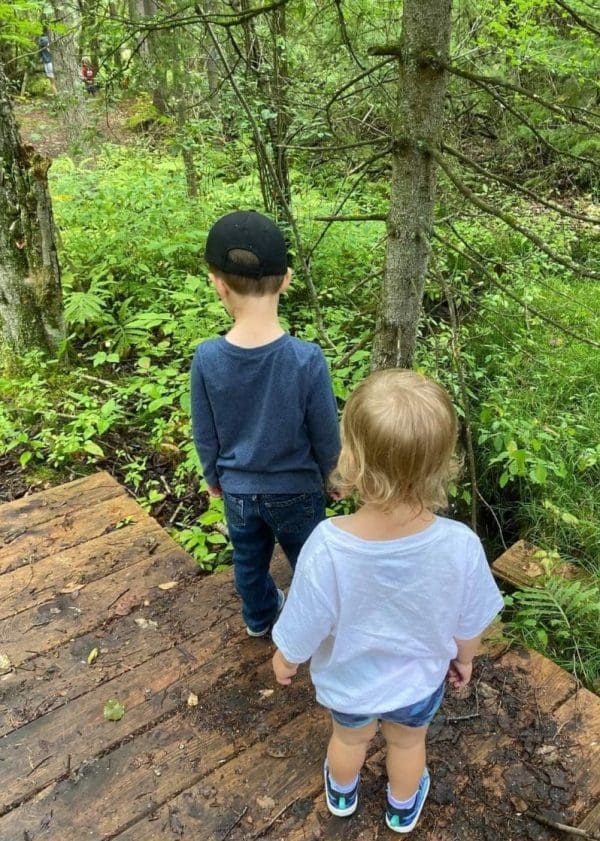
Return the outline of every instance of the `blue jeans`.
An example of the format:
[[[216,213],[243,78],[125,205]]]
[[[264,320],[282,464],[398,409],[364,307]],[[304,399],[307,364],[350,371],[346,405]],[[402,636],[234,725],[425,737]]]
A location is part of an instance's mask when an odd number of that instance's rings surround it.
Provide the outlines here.
[[[342,713],[334,710],[330,710],[332,717],[336,723],[344,727],[353,728],[363,727],[375,720],[388,721],[410,727],[421,727],[429,724],[435,716],[443,700],[445,688],[445,681],[429,696],[413,704],[388,712],[375,715]]]
[[[280,544],[293,570],[302,546],[317,524],[325,519],[325,500],[322,493],[279,494],[235,494],[223,492],[225,511],[229,534],[233,548],[234,577],[236,589],[242,600],[242,615],[247,626],[254,632],[262,631],[271,625],[276,618],[278,606],[277,589],[269,571],[271,559],[276,541]]]

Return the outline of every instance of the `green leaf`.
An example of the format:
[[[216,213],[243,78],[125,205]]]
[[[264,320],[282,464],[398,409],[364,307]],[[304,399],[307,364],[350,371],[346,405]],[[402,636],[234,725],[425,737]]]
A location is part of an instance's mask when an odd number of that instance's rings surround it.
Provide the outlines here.
[[[84,442],[83,449],[90,454],[98,457],[103,458],[104,456],[104,452],[100,446],[93,441],[88,440]]]
[[[34,454],[30,451],[26,451],[21,454],[21,455],[19,459],[19,462],[22,468],[23,468],[28,464]]]
[[[125,710],[124,706],[118,700],[112,699],[107,701],[104,707],[103,713],[104,717],[107,721],[118,721],[123,718]]]

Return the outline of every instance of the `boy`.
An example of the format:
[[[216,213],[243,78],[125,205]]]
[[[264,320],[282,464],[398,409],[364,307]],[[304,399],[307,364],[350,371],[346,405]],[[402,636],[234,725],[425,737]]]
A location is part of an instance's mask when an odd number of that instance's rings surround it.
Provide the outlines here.
[[[389,370],[373,373],[350,396],[342,417],[342,447],[335,480],[340,493],[356,492],[362,504],[355,514],[329,519],[317,527],[302,550],[287,603],[272,633],[278,649],[272,660],[277,681],[288,686],[300,663],[311,658],[311,674],[319,702],[331,710],[332,730],[324,771],[327,807],[335,816],[349,816],[357,809],[361,767],[380,720],[387,747],[388,786],[385,819],[388,827],[399,834],[411,832],[417,822],[429,790],[425,745],[427,729],[442,701],[446,676],[455,689],[468,685],[481,633],[504,606],[477,536],[465,525],[432,513],[446,504],[446,486],[455,473],[453,461],[458,422],[449,396],[439,385],[411,371]]]
[[[229,534],[232,543],[235,584],[242,601],[242,614],[250,637],[265,637],[283,606],[284,594],[275,585],[268,569],[276,539],[280,544],[293,569],[304,541],[325,515],[324,486],[340,452],[337,409],[324,356],[319,346],[286,335],[278,320],[278,297],[288,289],[291,277],[284,238],[274,222],[253,211],[238,211],[220,218],[209,232],[205,254],[211,281],[234,324],[226,335],[203,342],[196,350],[191,370],[191,402],[194,439],[211,496],[223,496]]]

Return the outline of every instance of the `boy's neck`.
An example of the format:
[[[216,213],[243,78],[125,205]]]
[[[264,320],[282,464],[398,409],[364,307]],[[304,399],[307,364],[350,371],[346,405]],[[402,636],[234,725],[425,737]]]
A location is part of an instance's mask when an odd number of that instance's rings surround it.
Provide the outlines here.
[[[284,333],[278,318],[278,305],[279,295],[266,295],[261,297],[245,296],[238,296],[230,314],[234,317],[234,325],[226,335],[227,340],[234,345],[245,348],[252,348],[267,344],[281,337]]]
[[[391,540],[409,536],[425,530],[433,523],[435,516],[430,510],[401,503],[390,511],[385,511],[373,505],[365,504],[355,513],[346,517],[336,518],[336,523],[343,529],[365,540]]]

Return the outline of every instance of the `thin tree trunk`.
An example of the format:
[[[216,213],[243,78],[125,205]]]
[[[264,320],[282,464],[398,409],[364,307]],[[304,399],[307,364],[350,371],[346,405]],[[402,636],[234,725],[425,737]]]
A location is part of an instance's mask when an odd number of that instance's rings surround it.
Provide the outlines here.
[[[23,144],[16,125],[5,72],[0,63],[0,206],[0,338],[16,355],[32,349],[55,353],[65,336],[60,273],[56,250],[55,231],[47,178],[50,161],[37,154],[32,148]]]
[[[81,146],[83,134],[87,125],[86,96],[80,74],[80,63],[78,38],[79,24],[78,16],[74,5],[64,0],[51,0],[56,19],[66,30],[59,35],[52,38],[51,49],[59,101],[63,114],[62,120],[69,142],[76,147]]]
[[[448,74],[433,67],[427,60],[436,57],[448,62],[451,24],[451,0],[404,0],[402,32],[399,54],[399,77],[397,118],[393,127],[392,175],[390,210],[387,222],[388,232],[382,298],[373,350],[373,368],[411,367],[415,348],[429,253],[429,238],[433,220],[436,179],[435,164],[426,149],[440,145]]]

